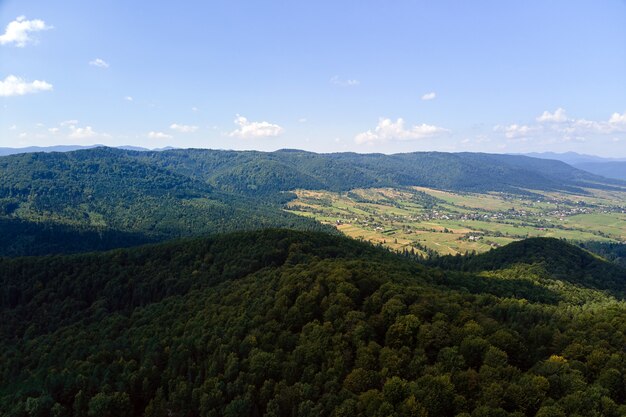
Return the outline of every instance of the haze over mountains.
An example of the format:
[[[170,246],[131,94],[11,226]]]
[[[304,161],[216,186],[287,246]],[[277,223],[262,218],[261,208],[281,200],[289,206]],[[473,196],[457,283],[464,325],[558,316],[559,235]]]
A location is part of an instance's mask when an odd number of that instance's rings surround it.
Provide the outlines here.
[[[6,147],[0,147],[0,156],[4,156],[24,153],[47,152],[69,152],[78,150],[91,149],[99,147],[104,147],[104,145],[87,145],[83,146],[79,145],[60,145],[56,146],[34,146],[18,148]],[[151,150],[155,151],[173,149],[172,147],[167,147],[159,149],[151,149],[135,146],[129,145],[125,146],[114,147],[120,149],[140,151],[146,151]]]
[[[580,154],[573,152],[562,153],[545,152],[541,153],[529,153],[524,155],[537,158],[552,159],[562,161],[577,168],[602,176],[615,179],[626,180],[626,158],[605,158],[596,156]]]

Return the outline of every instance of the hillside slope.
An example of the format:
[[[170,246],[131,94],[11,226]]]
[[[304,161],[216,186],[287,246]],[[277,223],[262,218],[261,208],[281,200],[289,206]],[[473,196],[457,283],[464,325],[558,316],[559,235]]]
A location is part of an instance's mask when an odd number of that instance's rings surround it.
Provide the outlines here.
[[[0,233],[5,239],[0,245],[0,255],[33,255],[106,249],[193,235],[268,227],[289,227],[320,230],[325,229],[313,221],[286,213],[273,205],[220,191],[208,184],[151,164],[142,162],[136,156],[140,153],[107,148],[99,148],[74,152],[21,154],[0,158]],[[51,238],[50,229],[58,232],[57,238]]]
[[[626,295],[626,270],[618,265],[610,263],[587,251],[558,239],[552,238],[530,238],[524,240],[513,242],[502,247],[477,255],[462,257],[444,257],[432,260],[432,263],[443,267],[467,271],[483,271],[500,270],[519,265],[525,265],[540,268],[544,276],[594,289],[614,291]]]
[[[299,188],[339,191],[357,188],[416,185],[458,191],[497,191],[522,192],[527,189],[546,190],[572,190],[582,187],[601,188],[616,185],[626,186],[626,183],[608,179],[579,170],[561,162],[513,155],[470,153],[421,152],[391,155],[346,153],[320,154],[296,150],[282,150],[274,152],[201,150],[197,149],[139,153],[134,155],[140,159],[154,162],[173,171],[201,179],[219,188],[240,193],[260,195]]]
[[[510,155],[426,153],[388,155],[376,154],[317,154],[303,151],[285,150],[268,153],[250,151],[174,150],[145,152],[107,148],[97,148],[63,153],[32,153],[0,157],[0,234],[6,237],[5,244],[0,245],[0,255],[33,255],[106,249],[193,235],[268,227],[286,227],[310,230],[328,230],[313,220],[286,213],[281,206],[293,196],[288,192],[297,189],[349,190],[360,187],[400,187],[414,185],[464,191],[526,193],[528,189],[577,191],[584,193],[579,187],[604,188],[620,187],[623,183],[598,177],[559,162]],[[50,229],[63,230],[64,239],[48,239]],[[82,245],[73,244],[82,239]]]
[[[589,162],[579,163],[575,165],[576,168],[590,172],[594,174],[603,176],[603,177],[616,179],[626,181],[626,161],[610,161],[606,162]]]
[[[560,280],[550,289],[532,280],[431,270],[407,259],[355,241],[325,234],[274,230],[221,236],[96,254],[32,258],[0,259],[0,414],[11,416],[470,416],[624,415],[626,304],[596,290],[580,291]],[[576,290],[582,305],[567,302],[568,292]],[[522,283],[526,287],[523,300],[514,295]]]

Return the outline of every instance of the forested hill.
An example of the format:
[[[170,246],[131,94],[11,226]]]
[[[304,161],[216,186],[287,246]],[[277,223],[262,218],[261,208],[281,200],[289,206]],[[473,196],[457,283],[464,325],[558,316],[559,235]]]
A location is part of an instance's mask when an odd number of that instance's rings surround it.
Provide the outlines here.
[[[32,153],[0,157],[0,233],[4,238],[0,244],[0,255],[35,255],[106,249],[193,235],[268,227],[285,227],[310,230],[325,229],[313,220],[286,213],[280,205],[290,198],[288,191],[300,188],[309,189],[342,190],[364,187],[421,185],[442,189],[469,191],[503,191],[523,193],[526,189],[549,190],[570,190],[586,187],[611,188],[624,183],[595,176],[559,162],[512,155],[423,153],[389,155],[375,154],[320,154],[290,150],[267,153],[251,151],[175,150],[147,152],[108,148],[97,148],[63,153]],[[64,238],[49,239],[52,230]]]
[[[433,259],[428,263],[451,269],[466,271],[482,271],[501,270],[520,265],[533,268],[535,272],[539,269],[544,275],[554,279],[560,280],[592,288],[614,291],[626,295],[626,268],[610,263],[587,251],[558,239],[552,238],[531,238],[515,242],[482,254],[463,257],[459,256],[447,256]],[[528,271],[522,267],[520,275]]]
[[[626,305],[603,292],[577,287],[567,281],[514,278],[492,271],[486,275],[430,269],[401,256],[356,241],[320,233],[266,230],[83,255],[0,259],[0,415],[12,417],[41,416],[182,416],[462,416],[626,416],[624,378],[626,374]]]
[[[422,152],[390,155],[349,153],[319,154],[296,150],[282,150],[274,152],[201,150],[197,149],[134,153],[135,157],[156,163],[175,172],[201,179],[223,190],[258,195],[301,188],[339,191],[362,187],[397,186],[409,186],[414,185],[459,191],[497,191],[522,192],[527,189],[544,190],[572,190],[580,187],[601,188],[613,185],[626,186],[624,182],[608,179],[576,169],[562,162],[512,155],[461,153]]]
[[[32,255],[100,250],[193,235],[271,227],[284,227],[319,230],[328,230],[312,220],[286,213],[276,205],[219,190],[207,183],[139,159],[138,153],[107,148],[98,148],[76,152],[19,154],[0,158],[0,234],[3,238],[0,242],[0,256]]]

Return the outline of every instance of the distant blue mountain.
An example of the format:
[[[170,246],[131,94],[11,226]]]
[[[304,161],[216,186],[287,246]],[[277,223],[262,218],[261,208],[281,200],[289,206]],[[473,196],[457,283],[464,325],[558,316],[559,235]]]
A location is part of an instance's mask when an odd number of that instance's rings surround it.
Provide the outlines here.
[[[607,178],[626,180],[626,161],[610,161],[606,162],[585,162],[572,165],[579,169],[581,169],[594,174],[603,176]]]
[[[101,145],[96,145],[83,146],[79,145],[61,145],[45,147],[40,147],[36,146],[19,148],[0,147],[0,156],[4,156],[16,154],[40,152],[69,152],[79,150],[90,149],[99,147],[103,147],[106,145]],[[116,147],[119,149],[135,151],[159,151],[177,149],[169,146],[168,147],[151,149],[129,145]]]
[[[543,159],[551,159],[561,161],[580,169],[594,174],[613,179],[626,180],[626,158],[606,158],[590,155],[580,154],[573,152],[559,153],[546,152],[542,153],[528,153],[523,155]]]
[[[626,161],[626,158],[608,158],[585,154],[581,154],[574,152],[557,153],[551,152],[546,152],[538,153],[534,152],[523,154],[523,155],[536,158],[557,160],[576,166],[576,164],[587,163],[592,163],[615,162]]]

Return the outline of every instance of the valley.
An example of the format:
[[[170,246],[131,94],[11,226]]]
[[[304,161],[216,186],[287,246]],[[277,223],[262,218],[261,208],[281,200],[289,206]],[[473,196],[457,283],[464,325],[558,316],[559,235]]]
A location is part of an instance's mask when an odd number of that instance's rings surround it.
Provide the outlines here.
[[[626,417],[626,94],[624,49],[626,2],[330,2],[191,1],[187,2],[0,1],[0,417]]]
[[[386,246],[397,251],[415,252],[423,256],[434,253],[442,255],[475,252],[480,253],[527,237],[555,237],[574,242],[596,241],[617,243],[626,241],[626,190],[586,190],[586,194],[528,190],[528,194],[451,192],[422,187],[406,187],[402,188],[380,188],[356,189],[346,192],[296,190],[297,199],[288,203],[287,210],[291,213],[313,218],[325,224],[332,225],[347,236]]]

